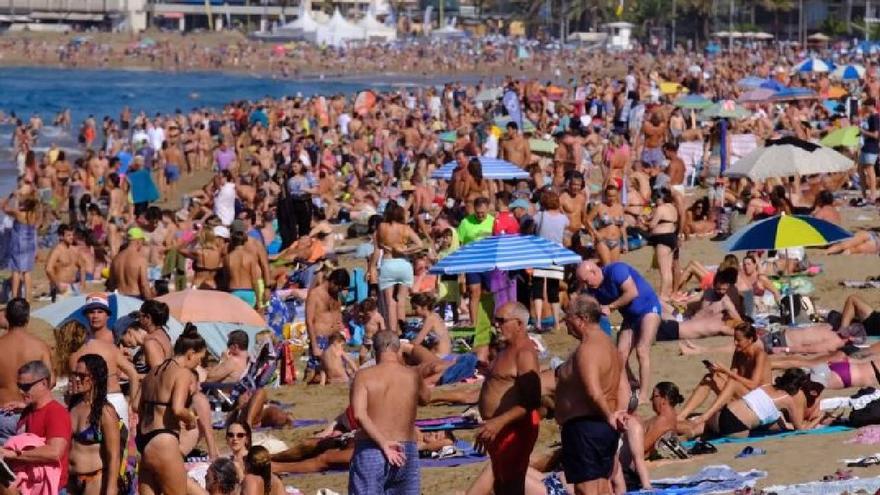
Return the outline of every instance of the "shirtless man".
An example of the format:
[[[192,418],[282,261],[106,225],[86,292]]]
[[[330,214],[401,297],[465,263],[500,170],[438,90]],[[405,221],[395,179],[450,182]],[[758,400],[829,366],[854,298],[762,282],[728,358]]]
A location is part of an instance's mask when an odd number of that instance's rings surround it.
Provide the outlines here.
[[[649,118],[643,125],[642,131],[644,135],[644,147],[641,156],[641,160],[646,166],[651,167],[658,166],[663,163],[664,157],[661,147],[665,140],[667,132],[667,126],[663,119],[659,111],[654,111]]]
[[[224,264],[229,277],[229,292],[243,301],[253,308],[257,308],[260,300],[260,270],[257,257],[252,254],[246,247],[248,237],[246,233],[239,230],[230,234],[230,251],[225,259]]]
[[[21,411],[24,407],[23,398],[20,390],[17,385],[18,369],[26,363],[36,360],[43,361],[49,369],[52,369],[51,352],[49,346],[41,339],[34,336],[27,332],[30,314],[30,305],[24,298],[14,298],[7,303],[4,313],[8,324],[8,329],[0,338],[0,346],[4,351],[4,359],[0,360],[0,442],[4,443],[11,436],[17,434],[17,425]],[[50,382],[50,388],[54,386],[54,378]]]
[[[115,256],[111,262],[109,278],[107,284],[109,290],[115,290],[122,294],[143,299],[149,299],[153,297],[153,291],[147,276],[147,262],[143,248],[146,238],[144,231],[138,227],[129,228],[127,233],[128,245]]]
[[[495,319],[499,334],[506,344],[492,363],[480,392],[479,411],[484,421],[476,436],[475,448],[489,453],[494,477],[494,494],[523,494],[526,474],[530,455],[538,436],[540,420],[539,412],[541,388],[537,351],[528,336],[526,327],[529,319],[529,310],[520,303],[507,303],[497,311]]]
[[[350,280],[348,272],[342,268],[337,268],[329,274],[327,278],[314,286],[309,290],[306,300],[306,326],[309,338],[310,356],[304,378],[304,383],[310,383],[321,366],[320,358],[323,350],[329,345],[329,336],[342,330],[343,326],[339,293],[349,288]]]
[[[423,322],[420,330],[416,336],[412,341],[412,345],[422,345],[428,338],[432,343],[431,349],[439,357],[444,358],[452,353],[452,343],[445,323],[441,317],[433,310],[435,302],[433,297],[424,293],[420,293],[411,296],[411,306],[415,315],[422,318]]]
[[[584,188],[584,179],[582,173],[574,172],[569,180],[568,187],[560,196],[560,205],[563,211],[569,218],[568,230],[575,235],[585,227],[584,221],[586,206],[589,198]]]
[[[420,492],[420,482],[415,422],[417,406],[427,404],[431,392],[423,385],[417,372],[403,364],[399,355],[400,342],[397,336],[389,331],[381,331],[374,336],[373,344],[377,365],[358,371],[351,386],[350,401],[354,417],[360,426],[356,438],[356,444],[350,467],[348,492],[353,495],[373,495],[385,493],[416,494]]]
[[[340,383],[348,383],[351,377],[358,370],[358,364],[349,356],[344,347],[345,343],[345,338],[340,332],[330,335],[328,347],[323,352],[321,357],[322,367],[319,380],[321,385]]]
[[[447,196],[456,201],[463,201],[469,177],[468,167],[469,159],[465,150],[457,150],[455,154],[456,167],[453,171],[449,186],[447,190]]]
[[[89,323],[91,339],[87,340],[85,344],[69,356],[70,369],[74,369],[80,357],[89,354],[96,354],[102,357],[106,362],[108,371],[107,382],[107,400],[114,408],[126,427],[130,429],[129,420],[129,405],[125,397],[122,393],[119,381],[120,372],[128,377],[130,388],[130,396],[137,397],[140,382],[140,378],[132,362],[128,359],[120,348],[115,345],[113,332],[107,326],[110,315],[110,309],[108,301],[104,294],[97,294],[88,296],[82,310]]]
[[[82,267],[81,259],[74,247],[74,232],[67,224],[61,224],[58,229],[60,241],[51,251],[47,260],[46,269],[46,274],[53,292],[58,295],[76,295],[80,288],[76,283],[77,273]]]
[[[561,428],[562,450],[562,462],[567,482],[573,484],[577,495],[601,495],[613,493],[610,481],[618,447],[619,436],[625,425],[627,397],[628,389],[623,371],[623,363],[611,339],[604,333],[599,324],[603,311],[598,301],[590,296],[581,294],[574,298],[565,312],[566,326],[569,333],[580,341],[576,350],[557,370],[555,417]]]
[[[248,362],[249,336],[244,330],[234,330],[227,335],[227,349],[217,365],[207,370],[205,382],[212,383],[236,383],[242,378],[248,367]]]
[[[522,135],[519,131],[517,123],[513,122],[509,122],[506,127],[507,131],[501,143],[501,157],[506,160],[519,166],[524,169],[530,164],[531,158],[531,152],[528,141]]]
[[[236,232],[243,232],[246,236],[245,249],[258,260],[259,270],[260,274],[258,280],[259,287],[258,291],[263,297],[258,298],[258,305],[262,306],[263,304],[268,303],[269,291],[266,290],[266,281],[270,279],[271,275],[268,259],[267,251],[263,243],[258,239],[248,234],[252,227],[255,219],[253,210],[247,210],[247,213],[242,213],[243,218],[239,218],[232,222],[230,229],[231,235],[235,235]]]

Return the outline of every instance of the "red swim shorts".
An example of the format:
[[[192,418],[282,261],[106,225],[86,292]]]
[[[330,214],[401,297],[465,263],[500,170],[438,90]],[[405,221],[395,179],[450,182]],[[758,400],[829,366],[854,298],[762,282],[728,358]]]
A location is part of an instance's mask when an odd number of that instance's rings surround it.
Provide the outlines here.
[[[540,422],[540,415],[537,410],[533,410],[524,417],[519,420],[508,425],[501,430],[487,450],[490,456],[495,483],[507,483],[524,478],[529,465],[529,458],[538,437]]]

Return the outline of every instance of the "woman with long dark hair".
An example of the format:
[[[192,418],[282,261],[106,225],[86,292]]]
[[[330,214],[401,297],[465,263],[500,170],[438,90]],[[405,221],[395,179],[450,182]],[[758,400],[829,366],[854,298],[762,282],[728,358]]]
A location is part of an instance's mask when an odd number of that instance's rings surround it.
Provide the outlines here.
[[[231,421],[226,428],[226,442],[227,446],[230,450],[229,458],[234,462],[238,470],[240,478],[243,478],[245,473],[245,458],[252,445],[252,431],[250,426],[244,421]]]
[[[115,495],[118,490],[118,480],[122,459],[120,427],[120,420],[114,408],[107,400],[108,367],[103,358],[96,354],[86,354],[79,358],[74,369],[70,372],[71,420],[74,431],[69,454],[69,470],[68,493],[75,495]]]
[[[139,476],[139,493],[143,495],[183,495],[186,491],[186,472],[181,454],[180,439],[181,426],[191,430],[197,427],[197,416],[191,409],[192,398],[191,393],[196,377],[193,370],[202,362],[207,350],[206,343],[194,325],[188,323],[174,345],[174,355],[150,371],[143,379],[139,410],[140,418],[136,439],[136,443],[141,456]]]
[[[283,484],[280,479],[272,474],[271,457],[267,449],[261,446],[254,446],[249,449],[245,459],[245,475],[242,485],[241,495],[282,495],[285,491]]]

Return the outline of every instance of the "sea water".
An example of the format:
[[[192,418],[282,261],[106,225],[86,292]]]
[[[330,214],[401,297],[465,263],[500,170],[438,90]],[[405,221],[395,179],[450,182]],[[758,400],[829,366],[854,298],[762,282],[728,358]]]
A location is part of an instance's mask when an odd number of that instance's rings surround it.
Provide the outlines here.
[[[332,95],[340,93],[351,94],[364,89],[384,90],[417,84],[386,78],[377,81],[366,78],[337,81],[327,79],[311,80],[290,80],[248,75],[213,72],[188,72],[178,73],[136,70],[110,70],[31,68],[0,68],[0,110],[7,115],[11,113],[25,121],[35,113],[40,115],[46,125],[51,125],[56,114],[66,109],[71,110],[73,127],[70,132],[49,126],[42,133],[34,149],[38,154],[45,151],[53,143],[75,156],[79,154],[75,133],[82,121],[89,116],[94,116],[99,126],[105,115],[118,121],[121,110],[127,106],[135,117],[142,111],[150,117],[158,113],[168,114],[179,110],[185,113],[195,108],[221,108],[232,101],[260,99],[267,96],[275,98],[298,95],[309,96],[316,94]],[[15,181],[14,154],[11,145],[14,126],[0,124],[0,194],[5,195],[13,189]]]

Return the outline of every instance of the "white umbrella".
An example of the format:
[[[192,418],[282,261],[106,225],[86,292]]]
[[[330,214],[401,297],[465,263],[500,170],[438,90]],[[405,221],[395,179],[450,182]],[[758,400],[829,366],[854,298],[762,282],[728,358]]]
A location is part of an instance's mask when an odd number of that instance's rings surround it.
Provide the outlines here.
[[[503,97],[503,88],[488,88],[479,92],[475,97],[475,102],[483,102],[494,101]]]
[[[851,159],[829,148],[792,137],[787,137],[776,140],[769,140],[764,147],[757,149],[743,157],[727,169],[726,175],[734,177],[747,177],[756,181],[771,178],[791,177],[797,175],[804,176],[814,174],[844,172],[853,168],[854,164]]]

